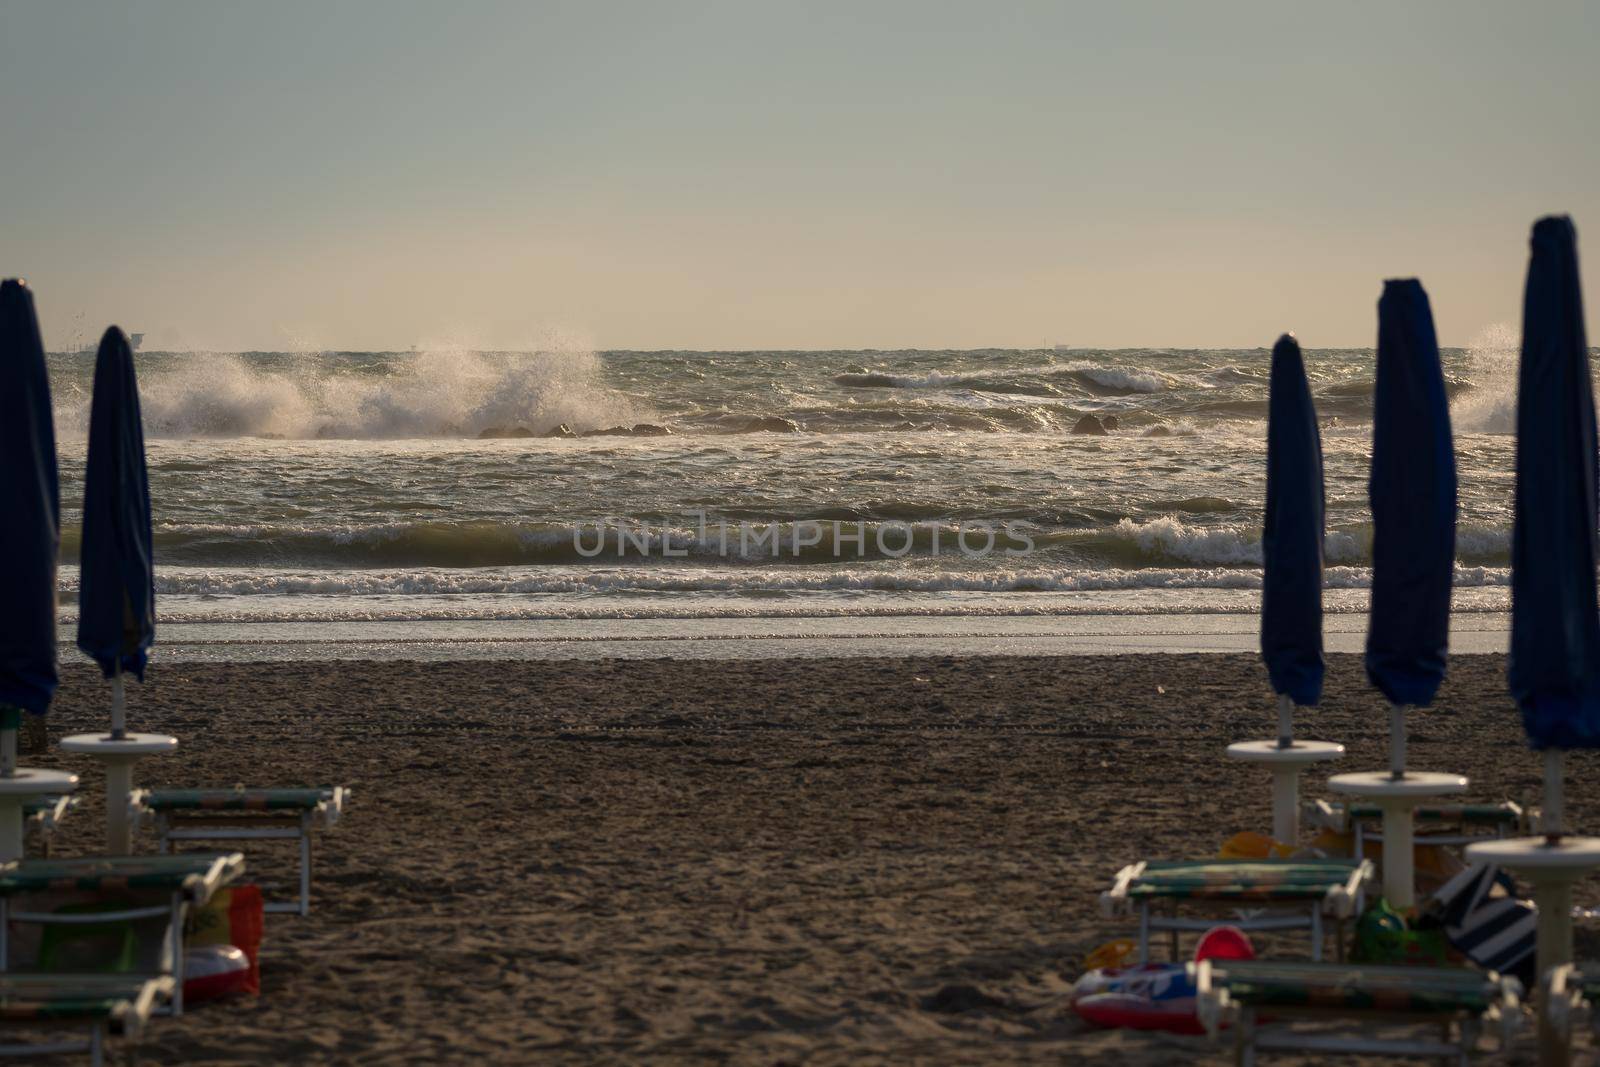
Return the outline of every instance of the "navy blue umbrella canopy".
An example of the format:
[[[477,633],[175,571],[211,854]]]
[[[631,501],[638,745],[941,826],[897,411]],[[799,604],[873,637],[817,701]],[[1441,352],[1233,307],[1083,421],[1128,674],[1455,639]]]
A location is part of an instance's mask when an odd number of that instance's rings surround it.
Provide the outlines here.
[[[0,282],[0,517],[0,690],[0,704],[44,715],[57,688],[56,639],[56,575],[59,544],[59,491],[52,408],[44,352],[31,293],[18,279]]]
[[[122,671],[142,678],[154,632],[154,605],[151,516],[140,406],[131,346],[122,331],[114,326],[106,331],[98,350],[91,411],[83,513],[78,647],[96,661],[108,678]]]
[[[1268,432],[1266,506],[1262,542],[1264,562],[1261,649],[1274,690],[1304,707],[1319,703],[1325,668],[1322,637],[1322,597],[1324,554],[1324,475],[1318,425],[1300,348],[1293,335],[1280,337],[1272,353]]]
[[[1430,705],[1446,673],[1454,555],[1457,483],[1447,396],[1428,296],[1417,279],[1387,280],[1379,305],[1379,327],[1369,499],[1373,518],[1372,581],[1366,663],[1368,677],[1393,705]]]
[[[1578,270],[1575,228],[1567,217],[1550,217],[1535,223],[1526,285],[1518,399],[1516,479],[1512,572],[1513,614],[1508,686],[1521,710],[1526,732],[1534,748],[1600,748],[1600,613],[1597,609],[1597,497],[1596,424]]]

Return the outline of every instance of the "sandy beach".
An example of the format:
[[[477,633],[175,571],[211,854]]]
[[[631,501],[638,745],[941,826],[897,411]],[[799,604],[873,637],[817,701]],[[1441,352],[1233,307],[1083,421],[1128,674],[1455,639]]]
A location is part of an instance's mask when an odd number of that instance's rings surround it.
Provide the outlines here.
[[[348,784],[356,792],[347,818],[320,843],[312,917],[270,919],[260,1000],[208,1006],[151,1028],[136,1062],[422,1063],[638,1060],[768,1062],[1227,1062],[1228,1049],[1194,1039],[1087,1030],[1064,1002],[1085,952],[1129,927],[1099,917],[1095,896],[1119,865],[1138,858],[1207,856],[1234,830],[1266,828],[1267,782],[1222,760],[1226,742],[1266,734],[1273,705],[1255,656],[1118,657],[430,663],[156,664],[131,701],[132,724],[179,735],[182,757],[144,764],[148,784]],[[1538,770],[1505,692],[1502,657],[1457,657],[1437,706],[1413,719],[1411,765],[1470,774],[1477,798],[1537,798]],[[1304,735],[1343,741],[1346,770],[1381,766],[1387,719],[1355,656],[1332,657],[1324,706],[1303,716]],[[53,736],[99,725],[103,690],[89,669],[68,670],[50,723]],[[71,767],[85,776],[86,803],[58,842],[67,855],[99,846],[99,773],[57,753],[36,762]],[[1575,754],[1568,777],[1573,826],[1595,827],[1594,757]],[[1600,884],[1580,886],[1579,903],[1600,904]]]

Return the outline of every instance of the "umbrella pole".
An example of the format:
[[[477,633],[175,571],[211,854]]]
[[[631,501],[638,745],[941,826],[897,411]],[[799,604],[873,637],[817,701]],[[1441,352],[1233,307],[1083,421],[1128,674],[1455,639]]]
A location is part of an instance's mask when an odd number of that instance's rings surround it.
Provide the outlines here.
[[[0,810],[0,861],[8,862],[22,857],[24,848],[24,831],[23,797],[6,797],[6,802]],[[0,706],[0,779],[14,779],[17,775],[17,738],[22,712],[14,706]]]
[[[1541,826],[1548,845],[1559,845],[1563,833],[1564,783],[1564,751],[1556,748],[1544,749],[1544,787]]]
[[[112,685],[111,740],[121,740],[126,736],[125,717],[125,683],[119,663],[115,666],[111,681]]]
[[[0,706],[0,777],[11,778],[16,777],[17,761],[17,739],[21,716],[20,710],[10,706]]]
[[[1392,704],[1390,716],[1391,751],[1391,779],[1400,780],[1405,777],[1405,767],[1407,759],[1405,723],[1405,706],[1398,704]]]
[[[1291,748],[1293,744],[1292,733],[1293,700],[1288,694],[1280,694],[1278,700],[1278,748],[1283,749]]]

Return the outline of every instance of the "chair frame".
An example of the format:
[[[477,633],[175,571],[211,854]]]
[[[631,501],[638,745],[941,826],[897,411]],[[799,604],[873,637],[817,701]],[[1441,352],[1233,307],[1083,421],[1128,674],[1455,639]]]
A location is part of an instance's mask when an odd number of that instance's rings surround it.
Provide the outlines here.
[[[1305,803],[1303,814],[1307,824],[1353,834],[1352,856],[1363,856],[1366,842],[1383,843],[1382,831],[1371,825],[1380,822],[1377,817],[1350,815],[1349,805],[1335,805],[1319,799]],[[1429,833],[1416,835],[1416,845],[1458,846],[1481,841],[1506,838],[1509,831],[1531,833],[1537,821],[1538,809],[1526,809],[1508,800],[1504,805],[1514,816],[1514,820],[1486,825],[1484,832],[1468,833],[1464,822],[1460,824],[1462,829],[1455,833]],[[1432,820],[1424,817],[1423,809],[1415,813],[1414,818],[1419,827],[1426,824],[1451,825],[1460,820],[1446,819]]]
[[[1224,1026],[1231,1024],[1234,1031],[1235,1061],[1240,1067],[1255,1067],[1259,1051],[1287,1051],[1439,1058],[1467,1067],[1486,1023],[1498,1025],[1503,1047],[1509,1045],[1521,1021],[1521,985],[1513,978],[1499,977],[1500,1002],[1478,1017],[1462,1011],[1453,1015],[1392,1010],[1274,1004],[1260,1008],[1233,1000],[1227,987],[1216,983],[1213,961],[1207,960],[1187,965],[1196,988],[1197,1012],[1209,1035],[1216,1039]],[[1263,1014],[1274,1020],[1340,1020],[1397,1025],[1438,1026],[1438,1038],[1383,1038],[1354,1033],[1306,1033],[1262,1026]]]
[[[1170,948],[1173,961],[1181,960],[1180,939],[1183,932],[1203,932],[1217,925],[1214,918],[1186,918],[1176,913],[1181,905],[1197,906],[1215,911],[1272,910],[1278,914],[1233,917],[1230,923],[1245,931],[1261,932],[1306,929],[1310,932],[1312,960],[1321,961],[1326,934],[1324,918],[1325,912],[1334,918],[1336,959],[1343,960],[1343,921],[1361,911],[1366,887],[1375,877],[1375,866],[1363,859],[1352,868],[1349,879],[1320,898],[1299,898],[1292,901],[1240,901],[1186,897],[1138,897],[1138,963],[1149,963],[1152,932],[1167,932],[1171,934]],[[1149,866],[1145,861],[1123,867],[1115,877],[1112,888],[1101,893],[1102,913],[1110,917],[1126,910],[1134,900],[1129,894]],[[1168,916],[1156,913],[1154,906],[1158,900],[1171,900],[1174,912]]]
[[[328,799],[315,809],[287,809],[280,811],[225,811],[213,809],[187,809],[151,808],[145,802],[149,791],[136,791],[130,801],[153,820],[158,838],[158,853],[172,853],[173,842],[206,842],[272,840],[295,840],[298,846],[298,896],[292,901],[264,901],[264,912],[296,914],[306,918],[310,910],[312,872],[312,835],[317,826],[330,824],[339,817],[350,792],[345,786],[327,789]]]
[[[87,1035],[78,1039],[41,1042],[0,1042],[0,1057],[25,1057],[88,1052],[92,1067],[103,1067],[107,1036],[117,1036],[133,1039],[138,1037],[149,1017],[160,1012],[157,1003],[164,998],[171,999],[182,984],[171,975],[144,978],[138,993],[117,1006],[106,1018],[93,1020],[31,1020],[0,1025],[18,1029],[71,1030],[87,1031]]]
[[[244,872],[244,861],[239,853],[219,855],[200,888],[205,890],[203,897],[192,883],[172,891],[167,904],[146,906],[113,911],[75,914],[23,911],[14,907],[9,895],[0,895],[0,973],[10,973],[10,924],[14,922],[45,926],[95,925],[169,916],[168,930],[164,936],[163,957],[157,976],[172,978],[175,984],[166,1014],[181,1016],[183,1011],[184,954],[183,933],[189,906],[204,904],[216,889],[226,885]]]

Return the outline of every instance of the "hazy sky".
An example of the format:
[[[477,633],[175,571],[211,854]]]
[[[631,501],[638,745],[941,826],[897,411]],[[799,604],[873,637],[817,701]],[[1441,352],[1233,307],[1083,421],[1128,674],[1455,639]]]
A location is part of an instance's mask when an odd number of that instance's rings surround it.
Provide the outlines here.
[[[1430,290],[1443,342],[1462,344],[1488,323],[1518,321],[1528,226],[1541,213],[1569,211],[1587,240],[1591,339],[1600,295],[1600,5],[1578,3],[1240,3],[832,3],[228,2],[0,3],[0,272],[33,282],[51,348],[92,336],[110,321],[148,332],[150,348],[386,348],[447,343],[511,348],[551,342],[638,348],[1266,345],[1286,327],[1312,346],[1371,344],[1381,278],[1416,273]]]

